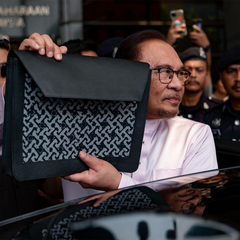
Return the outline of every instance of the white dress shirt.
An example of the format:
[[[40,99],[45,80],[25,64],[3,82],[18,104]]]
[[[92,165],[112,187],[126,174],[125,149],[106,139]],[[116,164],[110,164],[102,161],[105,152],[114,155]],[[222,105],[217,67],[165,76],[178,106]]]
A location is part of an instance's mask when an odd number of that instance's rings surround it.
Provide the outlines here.
[[[175,118],[167,119],[147,120],[146,123],[140,159],[139,168],[133,173],[122,173],[122,177],[119,186],[121,188],[141,183],[177,176],[204,171],[218,168],[215,147],[212,133],[209,126],[198,122],[179,117],[173,117]],[[66,201],[85,196],[95,194],[101,192],[93,189],[83,189],[80,184],[71,182],[63,179],[64,200]]]

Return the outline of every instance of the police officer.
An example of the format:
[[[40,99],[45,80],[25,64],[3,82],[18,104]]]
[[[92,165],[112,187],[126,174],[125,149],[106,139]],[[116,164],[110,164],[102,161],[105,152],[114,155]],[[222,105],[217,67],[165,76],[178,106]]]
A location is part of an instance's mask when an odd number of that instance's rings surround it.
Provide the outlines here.
[[[207,57],[202,47],[191,47],[186,50],[179,55],[184,65],[185,69],[191,72],[190,80],[185,87],[185,92],[181,103],[179,109],[179,116],[190,119],[200,122],[203,122],[203,117],[205,113],[214,107],[220,104],[222,101],[215,99],[211,97],[207,97],[204,93],[204,88],[206,84],[207,79],[209,76],[207,61]]]
[[[208,124],[212,129],[213,134],[215,138],[236,141],[240,141],[240,45],[236,45],[225,52],[219,62],[218,67],[219,75],[227,92],[229,96],[228,100],[217,107],[213,109],[206,114],[204,118],[204,122]]]

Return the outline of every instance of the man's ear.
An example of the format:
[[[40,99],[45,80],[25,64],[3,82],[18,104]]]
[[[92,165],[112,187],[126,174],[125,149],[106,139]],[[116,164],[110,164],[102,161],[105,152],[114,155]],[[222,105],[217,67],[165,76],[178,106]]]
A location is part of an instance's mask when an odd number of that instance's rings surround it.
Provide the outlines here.
[[[219,79],[222,83],[225,89],[225,84],[222,70],[220,73],[219,71]]]

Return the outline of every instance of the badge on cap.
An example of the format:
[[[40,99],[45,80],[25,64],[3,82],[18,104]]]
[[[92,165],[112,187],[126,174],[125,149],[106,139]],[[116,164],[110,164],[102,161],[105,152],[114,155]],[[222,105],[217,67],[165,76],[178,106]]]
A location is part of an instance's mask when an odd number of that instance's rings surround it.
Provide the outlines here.
[[[240,121],[239,120],[235,120],[234,123],[235,126],[239,126],[240,125]]]
[[[200,57],[207,59],[205,58],[207,58],[204,50],[201,46],[199,49],[199,53]]]
[[[221,126],[221,118],[216,118],[212,120],[212,125],[213,127],[217,127]]]

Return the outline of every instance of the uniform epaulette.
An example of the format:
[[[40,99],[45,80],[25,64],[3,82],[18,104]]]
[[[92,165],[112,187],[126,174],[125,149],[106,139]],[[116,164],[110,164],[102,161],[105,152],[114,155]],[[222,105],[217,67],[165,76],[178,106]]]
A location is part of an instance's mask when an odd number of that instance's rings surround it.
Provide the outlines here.
[[[217,103],[215,104],[220,104],[224,102],[224,101],[217,99],[211,96],[210,95],[207,99],[212,102]]]
[[[212,114],[212,112],[216,112],[216,115],[218,111],[220,115],[220,112],[222,112],[226,105],[224,101],[223,102],[219,102],[221,103],[215,105],[210,108],[212,109],[208,109],[210,110],[205,114],[211,113],[209,114]]]
[[[207,111],[212,111],[210,110],[214,109],[223,103],[223,101],[216,99],[212,98],[214,97],[208,96],[210,97],[206,97],[204,102],[202,104],[203,108]]]

